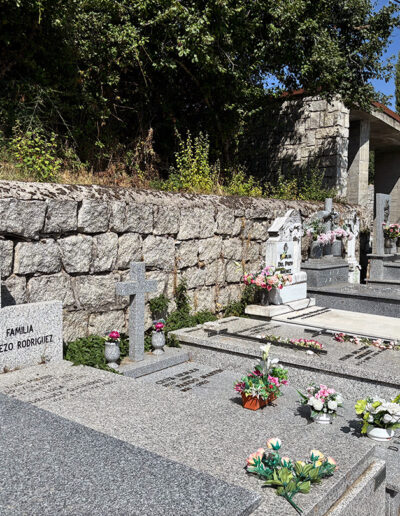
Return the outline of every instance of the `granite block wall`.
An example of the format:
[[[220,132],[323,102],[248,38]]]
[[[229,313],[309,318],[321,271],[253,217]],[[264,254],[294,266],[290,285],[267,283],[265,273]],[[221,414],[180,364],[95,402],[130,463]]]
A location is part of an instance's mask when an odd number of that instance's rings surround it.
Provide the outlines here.
[[[239,299],[241,292],[240,278],[243,272],[256,269],[263,260],[265,243],[268,237],[267,230],[273,220],[291,208],[299,210],[304,220],[323,207],[322,203],[182,194],[93,186],[59,185],[0,181],[0,267],[2,283],[2,306],[57,299],[64,303],[64,339],[69,340],[89,334],[104,334],[114,328],[122,330],[126,328],[128,299],[116,296],[115,284],[128,276],[129,263],[133,260],[146,262],[148,278],[158,280],[158,290],[153,296],[164,292],[172,301],[174,290],[181,279],[186,280],[193,309],[217,311],[230,302]],[[354,207],[340,204],[335,207],[345,215],[354,214]],[[147,325],[151,322],[147,312]]]
[[[329,103],[324,99],[302,95],[295,95],[282,102],[279,112],[268,135],[269,166],[272,170],[292,173],[297,170],[310,169],[317,169],[324,174],[326,184],[335,188],[344,199],[347,195],[349,127],[350,122],[349,111],[340,100],[333,100]]]

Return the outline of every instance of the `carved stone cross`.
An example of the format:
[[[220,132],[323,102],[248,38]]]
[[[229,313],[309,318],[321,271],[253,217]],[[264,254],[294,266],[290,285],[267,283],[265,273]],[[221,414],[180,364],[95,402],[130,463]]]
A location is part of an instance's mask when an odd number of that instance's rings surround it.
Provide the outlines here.
[[[129,356],[132,361],[140,361],[144,359],[144,331],[145,309],[145,293],[157,291],[157,280],[146,280],[145,275],[145,262],[131,262],[130,267],[130,281],[116,283],[116,293],[120,296],[130,296],[129,309]]]

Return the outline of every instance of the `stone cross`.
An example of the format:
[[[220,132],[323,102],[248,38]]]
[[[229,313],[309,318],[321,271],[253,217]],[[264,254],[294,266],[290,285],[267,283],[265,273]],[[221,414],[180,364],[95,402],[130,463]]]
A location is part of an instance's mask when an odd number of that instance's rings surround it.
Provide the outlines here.
[[[131,262],[130,267],[130,281],[116,283],[116,293],[120,296],[130,296],[129,309],[129,356],[132,361],[140,361],[144,359],[144,331],[145,309],[145,293],[157,291],[157,280],[146,280],[145,275],[145,262]]]

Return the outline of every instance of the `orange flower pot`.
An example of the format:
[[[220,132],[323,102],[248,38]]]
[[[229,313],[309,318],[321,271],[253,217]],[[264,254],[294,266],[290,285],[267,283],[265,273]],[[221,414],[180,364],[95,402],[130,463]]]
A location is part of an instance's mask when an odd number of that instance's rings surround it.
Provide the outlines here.
[[[266,402],[269,404],[270,404],[277,399],[277,398],[276,394],[272,393],[271,393],[268,398]]]
[[[250,396],[247,396],[243,393],[241,393],[244,408],[252,410],[257,410],[266,406],[267,402],[263,399]]]

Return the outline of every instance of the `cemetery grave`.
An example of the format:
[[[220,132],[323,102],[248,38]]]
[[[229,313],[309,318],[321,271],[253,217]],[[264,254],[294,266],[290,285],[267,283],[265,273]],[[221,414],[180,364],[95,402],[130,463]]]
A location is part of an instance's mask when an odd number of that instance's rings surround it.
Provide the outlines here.
[[[400,352],[395,344],[383,349],[382,342],[397,341],[400,331],[399,319],[356,313],[317,305],[307,294],[307,273],[301,269],[301,226],[298,215],[290,210],[272,224],[266,248],[266,268],[252,276],[265,283],[264,293],[270,290],[268,305],[246,307],[249,317],[230,317],[173,332],[183,347],[155,356],[144,352],[144,318],[145,294],[157,290],[156,281],[145,279],[145,262],[131,262],[129,280],[115,284],[119,296],[129,296],[129,363],[119,367],[120,375],[62,361],[61,302],[20,305],[0,309],[1,330],[12,346],[0,359],[21,348],[15,359],[2,365],[16,370],[0,376],[0,416],[5,437],[1,460],[11,473],[1,487],[0,514],[69,514],[242,515],[295,515],[297,510],[271,488],[261,489],[262,481],[245,472],[246,458],[275,436],[284,442],[284,451],[293,461],[307,459],[312,448],[334,458],[339,466],[332,476],[314,486],[309,494],[296,493],[296,502],[307,515],[343,516],[369,509],[373,515],[398,516],[400,505],[400,438],[379,444],[360,435],[360,424],[354,409],[356,401],[370,395],[391,400],[400,393]],[[244,410],[239,393],[232,388],[260,360],[260,345],[271,342],[270,355],[288,369],[289,385],[282,387],[283,395],[260,411]],[[344,407],[330,425],[319,425],[312,421],[308,408],[300,404],[300,395],[311,382],[328,385],[344,396]],[[282,287],[268,289],[269,267],[287,276]],[[336,331],[370,339],[369,343],[334,340]],[[31,354],[43,344],[52,344],[48,355]],[[328,221],[334,216],[328,202],[321,216]],[[329,258],[316,269],[334,268]],[[17,345],[32,338],[31,346]],[[377,346],[368,345],[380,338]]]

